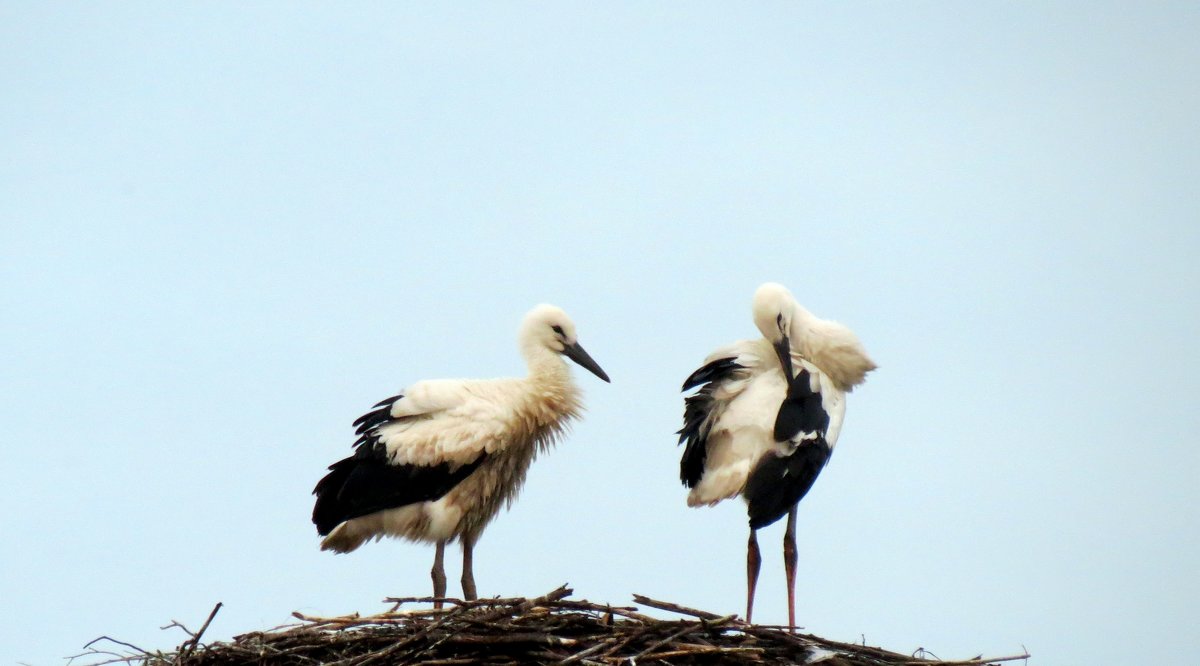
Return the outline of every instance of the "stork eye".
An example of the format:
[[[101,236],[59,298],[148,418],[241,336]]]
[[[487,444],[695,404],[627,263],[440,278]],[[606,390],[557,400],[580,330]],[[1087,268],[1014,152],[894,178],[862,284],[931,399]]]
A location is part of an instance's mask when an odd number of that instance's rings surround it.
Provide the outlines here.
[[[551,328],[557,335],[562,336],[564,335],[564,331],[561,326],[557,325],[553,325]]]

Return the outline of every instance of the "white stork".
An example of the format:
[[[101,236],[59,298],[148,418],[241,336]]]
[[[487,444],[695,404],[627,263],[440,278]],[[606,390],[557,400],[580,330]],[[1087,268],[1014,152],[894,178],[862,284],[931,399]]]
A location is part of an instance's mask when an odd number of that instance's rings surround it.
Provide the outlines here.
[[[519,346],[528,366],[528,377],[486,380],[432,380],[415,383],[398,395],[382,401],[354,422],[358,436],[355,454],[332,465],[313,491],[316,498],[312,519],[322,539],[321,549],[350,553],[369,540],[389,536],[437,544],[432,574],[435,598],[446,597],[446,583],[443,562],[445,544],[458,537],[463,551],[462,584],[464,599],[477,599],[472,567],[472,550],[483,530],[503,505],[510,506],[517,496],[534,457],[551,447],[582,412],[581,396],[562,357],[566,356],[608,383],[609,378],[577,341],[575,325],[563,310],[550,305],[538,305],[525,316],[519,332]]]
[[[740,494],[747,503],[750,529],[747,558],[747,623],[751,620],[755,590],[761,561],[755,531],[788,515],[783,546],[788,590],[788,626],[795,627],[794,598],[796,560],[795,523],[797,505],[811,487],[830,456],[841,429],[845,408],[845,394],[864,381],[865,375],[876,367],[853,332],[842,324],[817,318],[796,302],[788,290],[775,282],[760,285],[753,299],[753,319],[763,338],[739,341],[713,353],[683,384],[683,391],[702,386],[698,392],[685,399],[684,423],[678,442],[686,444],[680,464],[681,481],[689,488],[688,506],[713,505]]]

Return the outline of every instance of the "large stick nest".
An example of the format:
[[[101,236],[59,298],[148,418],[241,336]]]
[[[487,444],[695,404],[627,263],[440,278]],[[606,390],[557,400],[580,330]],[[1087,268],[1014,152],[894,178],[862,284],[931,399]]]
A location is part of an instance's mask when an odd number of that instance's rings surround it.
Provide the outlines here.
[[[638,604],[683,615],[688,619],[662,620],[639,613],[637,607],[620,607],[567,599],[572,591],[564,586],[541,597],[464,601],[447,599],[442,609],[429,608],[433,598],[386,599],[394,605],[390,611],[371,616],[315,617],[294,613],[300,623],[237,636],[230,642],[200,643],[202,635],[221,605],[214,608],[205,625],[171,653],[153,653],[106,637],[93,642],[83,657],[109,657],[100,663],[123,662],[140,666],[222,666],[234,664],[364,666],[370,664],[417,664],[428,666],[467,664],[507,665],[526,664],[605,666],[648,664],[823,664],[827,666],[978,665],[1029,658],[1027,654],[993,659],[976,658],[952,662],[896,653],[864,645],[843,643],[791,632],[785,627],[746,624],[735,616],[722,616],[634,595]],[[136,651],[122,654],[93,647],[101,639]],[[419,603],[421,608],[404,608]]]

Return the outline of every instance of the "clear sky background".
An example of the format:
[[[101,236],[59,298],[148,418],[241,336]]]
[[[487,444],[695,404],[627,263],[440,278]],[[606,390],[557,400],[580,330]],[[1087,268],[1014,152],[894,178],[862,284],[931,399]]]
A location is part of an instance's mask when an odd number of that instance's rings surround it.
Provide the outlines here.
[[[292,610],[321,614],[382,611],[383,596],[428,594],[432,547],[387,540],[344,557],[318,551],[309,493],[327,465],[351,452],[353,418],[416,379],[523,374],[514,336],[522,314],[541,301],[565,307],[612,385],[576,369],[589,409],[570,438],[534,465],[519,503],[493,523],[477,548],[476,575],[482,595],[538,595],[568,581],[586,599],[628,604],[634,592],[721,612],[743,612],[746,515],[740,503],[687,510],[677,473],[682,381],[714,347],[754,334],[749,299],[759,282],[782,281],[811,311],[854,327],[881,368],[851,398],[839,449],[800,511],[799,621],[812,633],[909,652],[921,646],[946,659],[1033,652],[1036,664],[1103,663],[1128,649],[1150,664],[1200,652],[1198,378],[1200,211],[1200,12],[1193,3],[134,3],[0,3],[0,526],[0,663],[57,664],[99,635],[166,650],[186,636],[158,628],[174,618],[196,628],[218,600],[226,603],[206,636],[216,640],[289,622]],[[780,523],[760,533],[764,556],[757,620],[785,622]],[[451,593],[458,594],[458,548],[448,560]]]

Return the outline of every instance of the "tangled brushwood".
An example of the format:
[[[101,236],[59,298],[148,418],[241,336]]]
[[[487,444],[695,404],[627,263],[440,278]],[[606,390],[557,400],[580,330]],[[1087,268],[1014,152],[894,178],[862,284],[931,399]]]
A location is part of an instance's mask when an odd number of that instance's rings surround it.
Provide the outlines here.
[[[201,637],[219,606],[213,610],[204,626],[172,653],[151,653],[113,639],[103,639],[135,652],[124,654],[101,650],[95,644],[82,657],[104,657],[88,666],[120,662],[142,666],[219,666],[237,664],[292,665],[333,664],[355,666],[394,664],[449,665],[575,664],[597,666],[652,664],[822,664],[829,666],[873,666],[906,664],[975,665],[1027,659],[1028,654],[990,659],[945,661],[895,653],[864,645],[835,642],[809,635],[791,633],[784,627],[748,625],[733,616],[722,616],[634,595],[636,604],[682,615],[688,619],[666,620],[646,616],[633,607],[619,607],[566,598],[573,592],[565,586],[538,598],[491,599],[467,602],[450,599],[440,611],[429,608],[432,598],[387,599],[393,609],[377,615],[322,618],[295,614],[300,623],[238,636],[231,642],[201,643]]]

